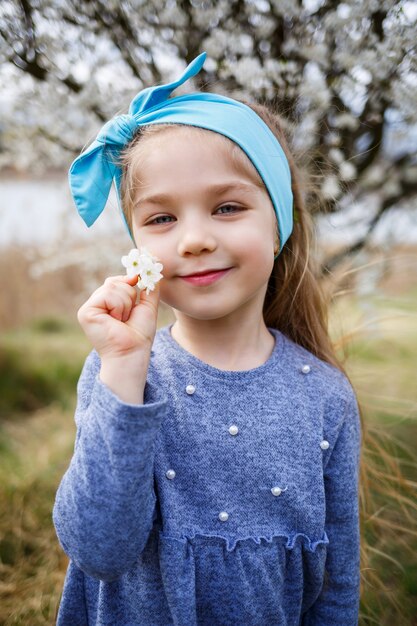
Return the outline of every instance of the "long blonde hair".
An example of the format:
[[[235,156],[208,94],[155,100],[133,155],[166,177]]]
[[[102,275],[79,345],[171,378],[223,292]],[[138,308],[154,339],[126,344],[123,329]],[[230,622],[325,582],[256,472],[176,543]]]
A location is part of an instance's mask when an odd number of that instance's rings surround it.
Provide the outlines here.
[[[316,243],[314,221],[306,205],[307,190],[311,184],[305,171],[296,162],[296,150],[290,150],[291,136],[289,122],[268,106],[241,101],[255,111],[269,127],[280,143],[287,157],[290,166],[292,182],[294,227],[291,234],[275,262],[269,280],[263,308],[263,314],[266,326],[278,329],[295,342],[344,373],[353,386],[345,368],[346,354],[339,357],[336,344],[344,349],[348,344],[348,338],[343,337],[334,343],[329,333],[328,316],[335,294],[328,285],[324,288],[319,257],[315,247]],[[402,477],[397,458],[382,445],[379,434],[365,421],[363,405],[358,401],[361,422],[362,440],[359,483],[359,498],[361,541],[361,608],[372,621],[380,615],[372,607],[379,603],[382,608],[387,599],[374,598],[368,602],[367,584],[375,591],[387,592],[376,570],[370,567],[373,553],[378,552],[372,545],[365,531],[365,525],[373,520],[373,529],[380,538],[390,527],[390,521],[374,518],[379,498],[389,499],[404,511],[404,506],[414,507],[412,500],[406,496],[397,496],[398,485],[407,489],[407,481]],[[126,220],[131,230],[134,198],[140,184],[140,167],[142,159],[142,149],[148,139],[158,137],[177,124],[153,124],[141,128],[121,153],[118,163],[122,167],[121,202]],[[233,142],[220,134],[212,133],[228,146],[232,161],[259,186],[263,186],[262,180],[244,152]],[[208,130],[182,125],[186,131],[191,128],[197,139],[204,141]],[[388,597],[397,616],[402,616],[401,607],[394,597]]]

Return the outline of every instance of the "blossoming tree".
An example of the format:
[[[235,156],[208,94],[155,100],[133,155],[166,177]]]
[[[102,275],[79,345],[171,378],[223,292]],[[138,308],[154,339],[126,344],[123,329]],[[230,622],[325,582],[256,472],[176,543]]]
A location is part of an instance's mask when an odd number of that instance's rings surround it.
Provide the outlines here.
[[[203,71],[196,79],[197,89],[225,92],[237,97],[273,103],[294,125],[294,145],[309,152],[309,167],[318,184],[319,210],[334,213],[355,203],[365,207],[361,216],[365,225],[357,239],[346,247],[341,256],[361,248],[384,215],[394,207],[414,202],[417,188],[417,169],[413,154],[412,132],[415,133],[417,84],[414,23],[417,12],[413,3],[400,0],[349,0],[337,3],[327,0],[219,0],[192,0],[177,2],[170,0],[92,0],[86,3],[79,0],[3,0],[0,9],[0,50],[2,91],[12,95],[2,106],[0,168],[15,163],[24,168],[60,166],[65,169],[89,137],[92,141],[100,125],[112,115],[125,111],[133,95],[143,87],[170,79],[204,49],[209,54]],[[328,265],[336,264],[340,257],[335,257]]]

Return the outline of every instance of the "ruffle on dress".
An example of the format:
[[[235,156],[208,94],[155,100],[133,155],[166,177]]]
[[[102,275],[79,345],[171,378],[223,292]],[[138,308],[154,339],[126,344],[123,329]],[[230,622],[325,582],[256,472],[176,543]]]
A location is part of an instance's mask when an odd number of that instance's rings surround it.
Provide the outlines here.
[[[231,552],[235,549],[238,542],[251,540],[255,543],[259,545],[264,541],[270,543],[277,538],[281,538],[286,539],[285,547],[293,550],[296,544],[302,542],[304,549],[310,552],[315,552],[318,544],[329,544],[329,539],[325,530],[323,533],[322,538],[315,540],[310,539],[305,533],[298,533],[286,534],[281,532],[255,536],[248,536],[242,537],[221,535],[214,533],[203,533],[195,529],[190,532],[177,537],[168,535],[164,531],[160,530],[159,535],[162,540],[170,540],[184,543],[197,537],[206,538],[218,538],[224,540],[227,552]]]
[[[166,596],[171,610],[174,606],[176,624],[232,624],[236,623],[297,625],[301,616],[316,600],[322,587],[329,539],[325,530],[321,538],[313,540],[303,533],[284,534],[276,533],[247,537],[229,537],[196,531],[180,536],[168,536],[160,529],[158,533],[159,549],[159,562]]]

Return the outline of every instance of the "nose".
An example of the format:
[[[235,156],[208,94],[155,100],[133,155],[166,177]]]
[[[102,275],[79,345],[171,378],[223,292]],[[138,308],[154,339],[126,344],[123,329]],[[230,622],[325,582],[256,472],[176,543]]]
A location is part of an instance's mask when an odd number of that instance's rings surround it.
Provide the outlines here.
[[[194,216],[189,219],[184,220],[181,230],[177,246],[177,251],[180,256],[185,256],[188,254],[198,255],[204,252],[213,252],[217,247],[217,241],[205,219]]]

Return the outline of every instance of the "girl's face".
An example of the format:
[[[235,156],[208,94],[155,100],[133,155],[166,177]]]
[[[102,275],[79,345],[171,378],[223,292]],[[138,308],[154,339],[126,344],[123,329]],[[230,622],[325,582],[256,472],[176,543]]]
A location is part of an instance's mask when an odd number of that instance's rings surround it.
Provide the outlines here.
[[[142,147],[144,151],[139,174],[140,186],[136,193],[132,219],[133,233],[137,246],[144,246],[161,261],[163,277],[160,283],[160,298],[180,314],[199,320],[209,320],[231,316],[239,320],[239,312],[256,310],[261,314],[269,277],[273,268],[276,221],[273,205],[265,188],[257,186],[247,175],[237,172],[224,138],[211,131],[205,131],[204,142],[193,128],[173,128],[147,139]],[[187,282],[183,276],[206,270],[233,268],[214,283],[203,286]]]

